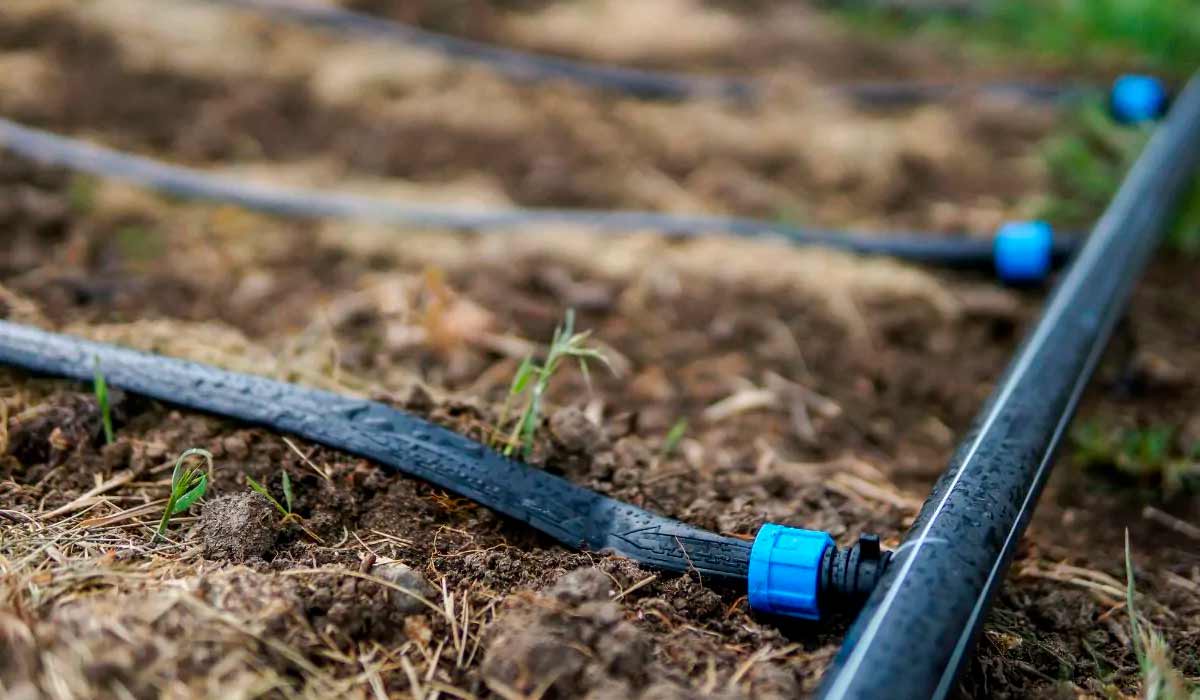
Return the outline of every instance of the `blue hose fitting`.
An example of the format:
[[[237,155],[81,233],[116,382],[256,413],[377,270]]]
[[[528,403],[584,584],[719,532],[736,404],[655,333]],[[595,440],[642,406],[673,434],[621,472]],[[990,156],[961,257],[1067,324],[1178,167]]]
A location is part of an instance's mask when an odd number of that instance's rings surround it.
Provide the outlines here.
[[[1153,76],[1133,74],[1125,74],[1115,80],[1111,89],[1109,100],[1110,111],[1114,119],[1125,124],[1136,124],[1158,119],[1165,113],[1167,105],[1167,92],[1162,82]]]
[[[994,239],[994,261],[997,274],[1004,282],[1012,284],[1025,284],[1043,281],[1051,269],[1053,248],[1053,228],[1045,221],[1025,221],[1023,222],[1009,222],[1000,227]]]
[[[819,584],[823,558],[827,549],[833,546],[833,541],[828,533],[765,523],[758,532],[751,549],[748,575],[748,597],[750,606],[758,612],[779,614],[814,620],[820,617],[818,601]]]

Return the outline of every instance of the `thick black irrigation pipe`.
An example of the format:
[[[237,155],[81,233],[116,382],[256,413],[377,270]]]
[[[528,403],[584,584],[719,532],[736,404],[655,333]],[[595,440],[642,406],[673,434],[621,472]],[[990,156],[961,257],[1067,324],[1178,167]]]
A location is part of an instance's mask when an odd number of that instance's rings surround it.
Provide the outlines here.
[[[995,261],[992,241],[950,236],[941,237],[904,234],[859,235],[836,231],[802,228],[745,218],[673,215],[652,212],[551,209],[524,209],[483,211],[411,206],[377,198],[270,186],[172,165],[39,130],[0,117],[0,146],[25,158],[99,176],[120,179],[173,196],[221,202],[278,215],[307,218],[355,219],[390,225],[477,231],[500,231],[559,225],[579,226],[601,231],[622,232],[651,229],[679,236],[722,234],[747,237],[776,236],[798,245],[822,246],[865,255],[889,256],[911,261],[967,269],[990,269]],[[1078,246],[1078,238],[1068,235],[1055,237],[1053,255],[1055,262],[1063,262]]]
[[[479,62],[512,79],[523,81],[565,81],[586,87],[626,94],[645,99],[681,99],[711,97],[744,101],[756,98],[762,91],[762,84],[750,77],[719,77],[644,70],[534,54],[430,31],[342,8],[299,0],[206,0],[215,3],[255,10],[298,23],[421,48],[439,53],[453,59]],[[911,104],[976,92],[1041,101],[1055,101],[1073,98],[1088,91],[1084,88],[1013,81],[966,85],[907,82],[900,81],[841,85],[836,89],[857,101],[880,106]]]
[[[879,585],[849,632],[842,649],[822,682],[820,697],[830,700],[881,698],[910,699],[943,698],[951,692],[1052,466],[1054,454],[1112,331],[1189,182],[1200,165],[1200,75],[1195,74],[1127,176],[1099,223],[1048,302],[1046,309],[933,490]]]

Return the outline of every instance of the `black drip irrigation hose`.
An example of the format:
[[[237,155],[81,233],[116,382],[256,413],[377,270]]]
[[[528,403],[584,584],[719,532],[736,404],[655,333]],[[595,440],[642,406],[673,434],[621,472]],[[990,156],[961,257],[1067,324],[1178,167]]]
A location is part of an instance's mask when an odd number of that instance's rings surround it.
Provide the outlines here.
[[[51,333],[0,320],[0,362],[32,371],[87,381],[98,367],[109,385],[169,403],[269,427],[377,461],[383,465],[453,491],[544,532],[567,546],[597,551],[611,550],[655,568],[682,572],[694,568],[704,576],[736,580],[746,577],[751,542],[706,532],[601,495],[546,472],[506,458],[465,437],[382,404],[199,364]]]
[[[753,99],[758,87],[748,79],[711,77],[652,71],[605,65],[535,54],[435,32],[338,7],[286,0],[207,0],[214,3],[254,10],[297,23],[420,48],[441,54],[451,59],[478,62],[513,80],[535,82],[551,80],[567,81],[590,88],[622,93],[648,99],[677,99],[709,97],[739,100]]]
[[[822,682],[820,696],[826,700],[887,698],[908,699],[942,698],[950,694],[1052,467],[1054,455],[1090,377],[1136,283],[1200,163],[1200,75],[1194,75],[1129,173],[1100,221],[1049,300],[1046,309],[933,490]]]
[[[616,553],[649,567],[672,572],[697,571],[702,578],[730,585],[755,581],[755,558],[763,558],[759,543],[705,531],[588,490],[559,477],[508,458],[468,438],[380,403],[63,335],[0,320],[0,362],[34,372],[88,381],[99,370],[111,386],[180,406],[265,426],[373,460],[391,469],[448,489],[538,530],[571,548]],[[801,617],[816,617],[818,602],[822,610],[855,609],[865,598],[885,566],[888,554],[879,550],[878,538],[864,537],[858,545],[840,551],[825,534],[767,524],[763,531],[797,533],[820,543],[810,553],[813,565],[797,593],[812,596],[812,613]],[[796,593],[789,580],[774,586],[785,593]],[[759,605],[769,612],[789,612]]]
[[[704,76],[621,67],[535,54],[430,31],[342,8],[292,0],[206,0],[214,3],[250,9],[302,24],[420,48],[439,53],[452,59],[483,63],[508,78],[521,81],[565,81],[586,87],[630,95],[638,98],[676,100],[708,97],[741,101],[754,100],[761,94],[763,86],[753,78]],[[883,107],[913,104],[966,94],[979,93],[1038,101],[1065,101],[1092,92],[1086,88],[1014,81],[964,85],[896,81],[839,85],[836,89],[859,102]]]
[[[176,197],[227,203],[276,215],[305,218],[352,219],[397,226],[476,231],[507,231],[521,228],[566,225],[611,232],[654,230],[685,237],[716,233],[744,237],[780,237],[796,245],[819,246],[865,255],[888,256],[909,261],[962,269],[992,269],[996,252],[992,241],[962,237],[901,234],[870,236],[827,230],[802,228],[746,218],[676,215],[651,212],[550,209],[525,209],[482,211],[410,206],[383,199],[263,185],[161,162],[39,130],[0,117],[0,147],[36,162],[129,182]],[[1079,245],[1079,238],[1069,235],[1056,235],[1052,247],[1053,263],[1064,262]]]

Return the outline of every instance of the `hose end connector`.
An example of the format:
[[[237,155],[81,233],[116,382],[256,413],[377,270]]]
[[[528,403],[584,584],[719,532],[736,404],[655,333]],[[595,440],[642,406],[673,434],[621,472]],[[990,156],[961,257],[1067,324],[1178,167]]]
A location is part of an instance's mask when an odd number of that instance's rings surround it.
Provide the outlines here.
[[[863,534],[853,546],[842,550],[832,546],[826,551],[822,562],[820,588],[822,609],[829,610],[858,611],[874,589],[889,564],[893,552],[881,550],[880,538],[876,535]]]
[[[1137,124],[1158,119],[1165,113],[1168,101],[1167,90],[1159,79],[1149,75],[1127,74],[1119,77],[1113,83],[1109,97],[1109,109],[1114,119],[1125,124]]]
[[[1054,244],[1052,227],[1045,221],[1006,222],[997,232],[993,242],[993,253],[996,272],[1002,281],[1011,284],[1030,284],[1044,280],[1051,270]]]
[[[840,550],[828,533],[766,523],[758,532],[751,550],[748,577],[748,597],[750,605],[756,611],[814,620],[834,611],[857,611],[869,596],[890,561],[891,553],[882,551],[878,535],[862,535],[856,545]]]
[[[828,550],[837,548],[828,533],[765,523],[758,532],[751,549],[748,576],[748,599],[751,607],[759,612],[779,614],[813,620],[820,619],[819,590],[822,563]]]

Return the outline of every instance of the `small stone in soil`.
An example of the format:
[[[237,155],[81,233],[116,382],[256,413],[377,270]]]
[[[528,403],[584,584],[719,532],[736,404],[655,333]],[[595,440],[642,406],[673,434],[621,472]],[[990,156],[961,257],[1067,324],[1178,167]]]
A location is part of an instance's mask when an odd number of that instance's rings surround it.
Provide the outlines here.
[[[372,565],[369,574],[430,600],[435,592],[432,586],[422,574],[414,569],[399,562],[385,562]],[[398,590],[390,589],[390,602],[401,612],[408,613],[417,613],[426,610],[425,603],[413,596]]]

